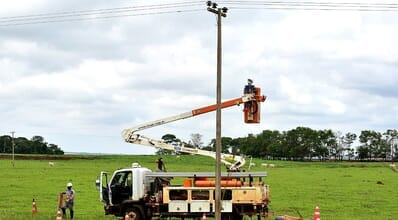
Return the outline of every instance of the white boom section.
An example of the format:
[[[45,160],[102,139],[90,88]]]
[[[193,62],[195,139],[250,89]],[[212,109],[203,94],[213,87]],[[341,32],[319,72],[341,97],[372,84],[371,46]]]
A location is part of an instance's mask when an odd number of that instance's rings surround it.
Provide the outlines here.
[[[216,153],[212,151],[208,151],[199,149],[189,148],[183,146],[176,146],[166,143],[162,141],[152,139],[135,133],[139,131],[161,125],[179,120],[180,120],[203,114],[217,110],[217,105],[210,105],[201,108],[195,109],[191,111],[157,120],[139,125],[131,128],[125,129],[122,132],[122,136],[125,141],[129,143],[138,144],[154,147],[158,148],[177,152],[181,152],[200,155],[212,157],[216,160]],[[221,108],[225,108],[239,105],[243,103],[252,102],[261,102],[265,101],[265,96],[261,95],[256,95],[256,93],[252,91],[251,93],[246,93],[241,97],[229,100],[221,103]],[[221,154],[221,160],[228,168],[230,170],[236,171],[245,164],[245,159],[243,156],[239,156],[228,154]],[[233,161],[235,162],[228,162]]]
[[[183,145],[174,145],[166,143],[165,142],[149,138],[142,135],[136,134],[132,134],[128,141],[128,142],[147,146],[155,147],[161,149],[177,152],[181,152],[186,153],[199,155],[208,156],[216,159],[216,152],[203,150],[195,148],[190,148]],[[232,171],[236,171],[240,169],[245,163],[245,158],[242,156],[233,155],[229,154],[221,153],[221,161],[226,165],[228,169]]]
[[[127,142],[131,142],[130,139],[133,139],[133,135],[135,132],[150,128],[157,126],[184,119],[192,117],[198,115],[210,112],[216,110],[216,105],[212,105],[204,107],[196,109],[195,109],[191,111],[180,114],[149,122],[130,128],[122,130],[122,135],[123,139]],[[259,98],[255,96],[256,95],[251,93],[249,94],[244,94],[242,97],[223,102],[221,108],[225,108],[244,103],[257,100]],[[260,100],[263,101],[265,100],[265,97],[261,96]]]
[[[126,142],[135,143],[131,141],[134,140],[136,135],[134,135],[135,132],[153,127],[161,125],[175,121],[188,118],[191,117],[193,117],[193,113],[191,112],[192,111],[188,112],[180,114],[173,116],[168,117],[150,122],[139,125],[128,129],[124,129],[122,132],[122,137]]]

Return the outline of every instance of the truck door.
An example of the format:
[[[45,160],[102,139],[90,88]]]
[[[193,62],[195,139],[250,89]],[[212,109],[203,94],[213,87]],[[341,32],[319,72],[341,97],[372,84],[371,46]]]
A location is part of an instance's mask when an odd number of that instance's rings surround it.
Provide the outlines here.
[[[132,172],[130,171],[122,171],[115,173],[111,181],[110,186],[110,193],[111,203],[115,205],[132,198]]]
[[[98,189],[99,187],[100,193],[100,201],[106,203],[104,204],[109,204],[110,200],[109,202],[110,195],[109,197],[110,190],[109,192],[108,177],[108,173],[103,171],[101,171],[100,179],[97,181],[99,184]]]

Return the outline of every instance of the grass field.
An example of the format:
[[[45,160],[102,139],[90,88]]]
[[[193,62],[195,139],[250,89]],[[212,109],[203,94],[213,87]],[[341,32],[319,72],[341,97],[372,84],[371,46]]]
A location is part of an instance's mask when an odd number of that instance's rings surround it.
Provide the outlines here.
[[[311,219],[316,205],[320,206],[322,220],[372,219],[377,220],[389,219],[398,220],[398,173],[389,168],[389,164],[380,162],[366,163],[352,162],[304,162],[264,161],[255,158],[253,162],[258,166],[253,167],[251,171],[268,171],[266,182],[270,185],[271,193],[270,211],[277,215],[286,215],[299,216],[298,212],[306,219]],[[0,219],[55,219],[58,193],[64,190],[67,182],[72,181],[76,192],[75,219],[114,219],[109,216],[104,216],[102,205],[99,200],[99,195],[95,188],[95,180],[102,170],[111,171],[123,167],[130,166],[132,162],[138,162],[142,165],[155,170],[155,156],[132,156],[108,156],[66,157],[54,158],[50,160],[55,162],[55,166],[50,167],[47,158],[28,158],[22,159],[18,158],[13,167],[11,159],[0,159]],[[173,156],[163,156],[168,171],[214,171],[214,159],[198,156],[181,156],[177,158]],[[39,213],[36,217],[31,216],[32,198],[36,199]],[[259,165],[266,162],[275,164],[276,168],[264,168]]]

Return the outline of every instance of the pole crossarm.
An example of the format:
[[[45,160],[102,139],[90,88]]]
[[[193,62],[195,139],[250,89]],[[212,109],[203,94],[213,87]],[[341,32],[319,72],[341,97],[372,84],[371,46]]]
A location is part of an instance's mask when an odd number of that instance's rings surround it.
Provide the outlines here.
[[[226,13],[223,12],[219,10],[216,10],[212,8],[208,7],[207,9],[208,11],[213,13],[217,14],[221,13],[219,14],[223,17],[226,17],[227,16]]]

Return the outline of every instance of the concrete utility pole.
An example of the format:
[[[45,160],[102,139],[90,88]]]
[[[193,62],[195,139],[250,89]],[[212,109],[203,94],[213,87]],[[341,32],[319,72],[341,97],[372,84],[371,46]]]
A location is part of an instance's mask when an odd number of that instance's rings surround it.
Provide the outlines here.
[[[212,3],[211,1],[207,1],[208,11],[213,13],[217,15],[217,100],[216,105],[217,103],[216,116],[216,169],[215,174],[216,178],[215,201],[215,220],[221,220],[221,212],[222,208],[221,201],[221,82],[222,76],[221,78],[222,68],[222,46],[221,21],[221,17],[225,17],[228,10],[226,7],[220,8],[217,7],[217,3]]]
[[[15,166],[14,161],[14,148],[15,150],[14,137],[15,131],[12,131],[10,132],[12,136],[11,138],[12,146],[12,162],[13,168]]]

